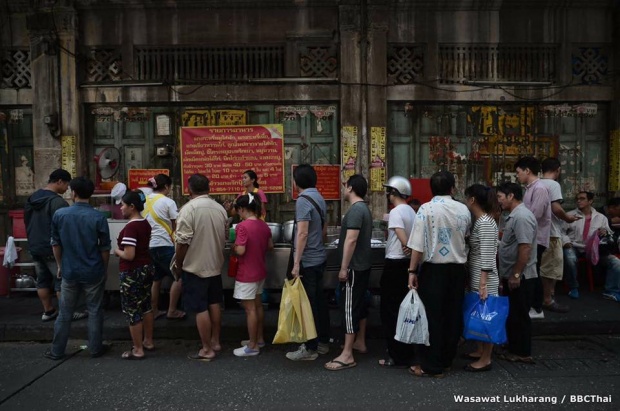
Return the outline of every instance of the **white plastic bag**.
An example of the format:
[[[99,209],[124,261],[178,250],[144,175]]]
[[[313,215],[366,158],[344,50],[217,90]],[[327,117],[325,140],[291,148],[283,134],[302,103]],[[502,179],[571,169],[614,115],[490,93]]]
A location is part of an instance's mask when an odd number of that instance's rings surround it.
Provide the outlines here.
[[[396,329],[395,340],[408,344],[422,344],[429,346],[429,339],[428,324],[424,305],[416,290],[412,289],[405,297],[400,306]]]

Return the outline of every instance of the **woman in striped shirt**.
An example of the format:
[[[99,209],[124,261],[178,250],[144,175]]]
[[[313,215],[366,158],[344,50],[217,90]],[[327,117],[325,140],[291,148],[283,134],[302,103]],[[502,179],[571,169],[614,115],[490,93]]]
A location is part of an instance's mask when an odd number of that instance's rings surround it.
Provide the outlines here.
[[[498,227],[493,216],[498,208],[497,196],[494,189],[478,184],[474,184],[465,190],[466,203],[475,220],[469,242],[468,264],[470,277],[470,290],[479,293],[481,299],[485,299],[490,295],[498,295],[499,279],[496,261],[498,242]],[[466,371],[474,372],[487,371],[491,369],[491,355],[494,344],[478,342],[478,347],[476,351],[466,356],[475,361],[465,367]]]

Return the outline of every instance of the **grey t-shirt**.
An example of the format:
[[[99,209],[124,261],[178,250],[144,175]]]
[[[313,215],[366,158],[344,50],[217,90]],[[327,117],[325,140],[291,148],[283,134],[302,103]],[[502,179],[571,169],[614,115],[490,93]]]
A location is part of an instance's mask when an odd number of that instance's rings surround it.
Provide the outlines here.
[[[372,257],[371,252],[372,220],[372,216],[368,207],[362,200],[353,204],[350,208],[342,221],[338,247],[338,254],[341,262],[343,254],[343,248],[347,232],[347,230],[359,230],[359,233],[355,249],[349,265],[350,269],[362,271],[371,269],[371,261]]]
[[[517,261],[518,257],[518,245],[527,243],[532,245],[529,259],[521,275],[526,279],[536,278],[537,274],[536,270],[537,248],[537,223],[534,214],[522,203],[514,209],[506,219],[501,242],[500,242],[498,251],[499,259],[499,268],[500,276],[505,278],[513,274],[513,268]]]
[[[308,200],[301,196],[307,196],[313,199],[319,207],[324,219],[326,215],[326,204],[320,193],[314,188],[308,188],[302,192],[300,197],[296,200],[296,222],[308,221],[309,225],[307,242],[303,252],[301,261],[303,267],[311,267],[319,265],[326,261],[326,253],[323,242],[321,216],[314,205]]]
[[[561,205],[563,202],[563,198],[560,184],[556,181],[552,179],[542,178],[541,181],[547,188],[549,193],[550,202],[552,203],[558,201]],[[551,216],[551,226],[550,237],[554,237],[561,238],[562,234],[562,221],[552,211]]]

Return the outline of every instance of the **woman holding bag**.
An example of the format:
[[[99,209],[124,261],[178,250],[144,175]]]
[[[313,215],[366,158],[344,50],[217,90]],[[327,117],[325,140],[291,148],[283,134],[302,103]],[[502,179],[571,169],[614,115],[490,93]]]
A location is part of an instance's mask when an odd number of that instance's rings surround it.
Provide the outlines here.
[[[469,242],[469,251],[468,262],[470,278],[469,290],[479,293],[480,299],[485,300],[490,295],[498,296],[499,279],[496,261],[498,242],[498,228],[493,215],[499,207],[495,190],[480,184],[475,184],[465,189],[466,204],[475,220]],[[476,351],[465,356],[475,361],[465,366],[465,370],[471,372],[480,372],[492,370],[491,357],[493,347],[491,343],[478,342]]]
[[[260,219],[261,211],[261,204],[258,196],[248,193],[237,198],[234,205],[236,211],[243,221],[236,226],[236,239],[232,250],[238,257],[238,266],[233,297],[240,300],[242,305],[246,312],[249,339],[241,342],[241,347],[234,350],[234,355],[239,357],[254,356],[260,354],[260,348],[265,345],[263,333],[263,321],[264,315],[261,297],[266,276],[266,251],[273,249],[273,242],[271,238],[271,231],[265,222]]]

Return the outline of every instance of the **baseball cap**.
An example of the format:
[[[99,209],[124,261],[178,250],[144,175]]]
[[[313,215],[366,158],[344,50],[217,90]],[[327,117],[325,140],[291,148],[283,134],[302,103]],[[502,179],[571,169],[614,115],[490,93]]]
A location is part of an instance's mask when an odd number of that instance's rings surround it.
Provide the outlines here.
[[[112,188],[111,192],[111,196],[115,202],[115,204],[120,204],[123,196],[124,196],[127,190],[126,184],[119,182]]]

